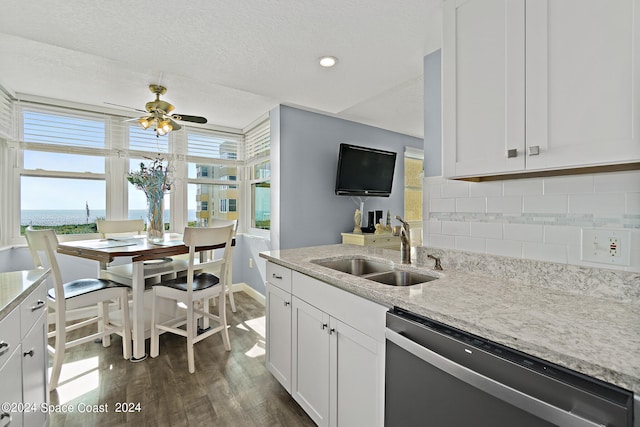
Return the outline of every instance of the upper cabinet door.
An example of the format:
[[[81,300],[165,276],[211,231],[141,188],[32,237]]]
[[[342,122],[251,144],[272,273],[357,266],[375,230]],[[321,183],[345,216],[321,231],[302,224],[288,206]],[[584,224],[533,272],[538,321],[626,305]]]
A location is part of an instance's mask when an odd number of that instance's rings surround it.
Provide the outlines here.
[[[526,0],[526,144],[529,152],[526,158],[526,170],[628,162],[640,159],[640,22],[640,0]]]
[[[502,173],[524,169],[525,127],[525,50],[525,0],[447,0],[443,6],[443,66],[442,70],[443,88],[443,169],[445,176],[470,176],[490,173]]]

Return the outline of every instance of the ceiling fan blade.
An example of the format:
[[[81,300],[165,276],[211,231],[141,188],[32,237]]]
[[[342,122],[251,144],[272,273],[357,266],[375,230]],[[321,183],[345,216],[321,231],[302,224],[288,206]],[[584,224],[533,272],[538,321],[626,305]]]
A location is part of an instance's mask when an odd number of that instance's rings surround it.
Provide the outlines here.
[[[106,104],[120,107],[125,108],[136,111],[140,112],[147,113],[147,111],[131,107],[123,105],[108,102],[104,102],[104,104]]]
[[[170,116],[175,120],[191,122],[196,123],[203,124],[207,124],[207,119],[203,117],[199,116],[183,115],[178,114],[174,114]]]
[[[181,129],[181,125],[180,125],[176,122],[170,118],[169,117],[169,121],[173,129],[173,131],[176,131]]]

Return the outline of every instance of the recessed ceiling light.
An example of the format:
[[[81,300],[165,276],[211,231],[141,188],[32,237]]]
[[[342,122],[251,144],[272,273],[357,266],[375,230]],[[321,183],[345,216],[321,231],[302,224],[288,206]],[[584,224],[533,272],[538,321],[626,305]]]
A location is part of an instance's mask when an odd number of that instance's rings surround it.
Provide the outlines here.
[[[337,58],[332,56],[324,56],[320,58],[319,62],[321,66],[326,67],[333,67],[337,62]]]

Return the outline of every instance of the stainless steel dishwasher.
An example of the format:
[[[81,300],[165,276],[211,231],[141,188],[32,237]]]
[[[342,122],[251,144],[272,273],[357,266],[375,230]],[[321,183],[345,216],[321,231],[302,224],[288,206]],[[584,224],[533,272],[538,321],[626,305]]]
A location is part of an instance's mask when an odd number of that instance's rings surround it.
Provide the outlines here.
[[[532,427],[553,426],[584,427],[589,426],[640,427],[639,396],[634,397],[632,392],[434,321],[395,307],[387,313],[385,388],[385,426],[482,427]],[[636,416],[634,423],[634,404]]]

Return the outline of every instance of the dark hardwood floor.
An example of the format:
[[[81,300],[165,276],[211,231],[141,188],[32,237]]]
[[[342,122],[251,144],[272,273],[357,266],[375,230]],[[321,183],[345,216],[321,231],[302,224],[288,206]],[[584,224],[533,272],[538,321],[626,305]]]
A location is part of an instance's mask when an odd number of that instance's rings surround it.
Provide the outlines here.
[[[221,337],[217,334],[195,345],[196,374],[188,374],[185,338],[170,334],[162,334],[160,341],[160,356],[136,363],[123,359],[120,336],[113,335],[111,347],[105,348],[100,344],[90,343],[70,349],[66,355],[61,377],[62,383],[50,396],[50,405],[70,405],[74,412],[51,412],[50,426],[119,426],[124,425],[147,426],[314,426],[313,422],[267,370],[265,366],[264,339],[264,307],[242,292],[236,292],[237,313],[232,313],[227,303],[228,321],[230,326],[231,352],[225,352]],[[93,409],[109,411],[104,413],[88,411]],[[116,412],[117,409],[128,409],[132,412]],[[147,340],[147,354],[150,348]]]

